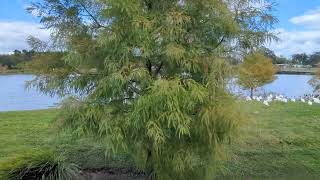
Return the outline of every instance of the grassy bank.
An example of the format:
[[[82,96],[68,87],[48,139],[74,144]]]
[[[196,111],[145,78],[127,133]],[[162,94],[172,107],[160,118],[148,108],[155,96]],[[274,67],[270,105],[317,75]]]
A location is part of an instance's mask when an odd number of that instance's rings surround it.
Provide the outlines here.
[[[121,163],[125,164],[126,163],[124,159],[113,159],[113,160],[105,158],[105,145],[102,143],[97,143],[91,138],[76,138],[68,132],[59,132],[54,122],[54,120],[57,114],[57,110],[51,109],[51,110],[4,112],[0,113],[0,162],[5,160],[6,158],[15,156],[22,153],[27,152],[37,151],[40,149],[46,149],[56,151],[63,154],[71,162],[73,162],[79,165],[83,168],[99,168],[117,166]]]
[[[244,110],[250,115],[249,119],[241,129],[239,138],[227,148],[231,155],[220,174],[219,178],[224,179],[244,179],[248,178],[253,179],[299,179],[303,177],[315,178],[320,176],[320,105],[309,106],[301,103],[292,103],[286,104],[280,103],[276,103],[269,107],[267,107],[259,103],[244,104]],[[125,164],[125,158],[114,160],[104,158],[104,145],[100,143],[93,143],[92,139],[81,139],[73,138],[68,132],[64,132],[57,134],[57,130],[52,122],[57,113],[56,110],[44,110],[40,111],[33,111],[11,112],[0,113],[0,161],[19,153],[29,150],[35,150],[41,148],[48,148],[56,150],[66,155],[69,161],[74,162],[85,168],[99,168],[107,166],[112,166],[121,164]]]
[[[242,134],[236,143],[231,146],[232,157],[227,165],[226,177],[232,178],[237,177],[250,177],[253,179],[300,179],[302,178],[313,179],[320,176],[320,105],[311,106],[301,103],[274,103],[271,107],[267,107],[259,103],[251,103],[244,106],[246,111],[250,114],[251,119],[242,128]]]

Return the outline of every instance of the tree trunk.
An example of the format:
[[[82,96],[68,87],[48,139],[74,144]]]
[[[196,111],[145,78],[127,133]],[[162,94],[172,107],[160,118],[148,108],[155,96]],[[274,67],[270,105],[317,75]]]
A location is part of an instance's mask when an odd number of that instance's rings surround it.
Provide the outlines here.
[[[251,88],[250,91],[250,97],[253,98],[254,88]]]
[[[149,148],[147,151],[146,169],[146,173],[147,177],[146,179],[148,180],[152,180],[153,178],[153,172],[154,174],[153,170],[154,171],[153,167],[152,158],[152,152]]]

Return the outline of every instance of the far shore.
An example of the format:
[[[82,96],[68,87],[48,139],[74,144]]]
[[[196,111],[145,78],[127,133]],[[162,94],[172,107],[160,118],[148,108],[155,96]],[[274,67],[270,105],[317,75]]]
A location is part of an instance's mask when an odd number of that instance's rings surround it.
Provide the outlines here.
[[[11,70],[0,71],[0,75],[8,75],[23,74],[34,74],[30,71],[24,70],[22,70],[13,69]]]

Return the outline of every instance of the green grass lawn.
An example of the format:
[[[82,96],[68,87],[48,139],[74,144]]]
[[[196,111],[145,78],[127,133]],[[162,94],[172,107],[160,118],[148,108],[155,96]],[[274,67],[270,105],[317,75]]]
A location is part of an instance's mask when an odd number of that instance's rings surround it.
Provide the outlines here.
[[[274,103],[269,107],[265,106],[260,103],[250,103],[243,106],[250,116],[249,121],[244,124],[240,132],[241,135],[237,142],[231,145],[232,157],[227,165],[226,173],[225,177],[233,178],[246,177],[250,177],[250,179],[318,179],[320,176],[320,105],[311,106],[301,103]]]
[[[249,118],[242,127],[239,133],[240,136],[227,148],[229,152],[230,156],[219,176],[222,179],[299,179],[307,177],[309,179],[320,177],[320,105],[311,106],[300,103],[275,103],[268,107],[261,104],[251,102],[244,105],[244,111],[248,112]],[[69,161],[74,162],[85,168],[99,168],[107,166],[116,166],[120,163],[125,164],[125,158],[121,158],[114,160],[104,158],[105,150],[103,143],[96,143],[91,139],[81,139],[72,137],[69,132],[64,132],[58,133],[53,121],[57,113],[56,109],[36,111],[6,112],[0,114],[0,161],[27,151],[35,151],[39,149],[51,149],[59,152],[65,155]]]
[[[43,150],[51,150],[63,154],[68,160],[77,164],[84,168],[99,168],[117,166],[121,163],[126,164],[125,159],[121,158],[112,160],[105,158],[105,147],[103,143],[98,143],[90,138],[77,138],[73,136],[68,132],[62,132],[58,130],[54,122],[55,118],[57,114],[57,110],[52,109],[50,110],[28,111],[8,112],[0,113],[0,162],[6,160],[7,158],[16,156],[22,153]]]

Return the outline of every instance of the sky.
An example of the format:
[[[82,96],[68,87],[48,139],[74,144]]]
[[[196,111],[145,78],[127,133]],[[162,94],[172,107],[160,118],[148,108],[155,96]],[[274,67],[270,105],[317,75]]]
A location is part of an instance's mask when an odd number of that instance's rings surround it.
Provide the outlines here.
[[[305,53],[309,54],[320,50],[320,0],[273,0],[276,4],[274,15],[279,19],[279,23],[275,27],[274,31],[278,33],[280,40],[279,42],[268,43],[266,46],[275,51],[276,54],[288,57],[296,53]],[[0,0],[0,54],[5,53],[9,53],[16,49],[27,49],[26,39],[30,34],[44,40],[49,39],[50,34],[47,30],[42,29],[38,19],[27,13],[25,10],[31,0]]]

